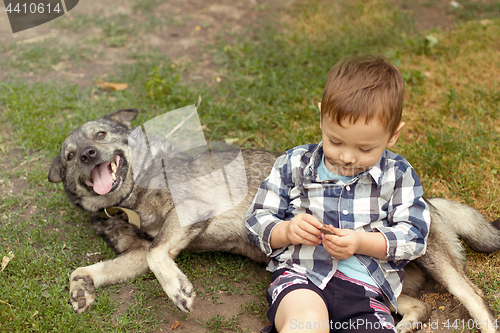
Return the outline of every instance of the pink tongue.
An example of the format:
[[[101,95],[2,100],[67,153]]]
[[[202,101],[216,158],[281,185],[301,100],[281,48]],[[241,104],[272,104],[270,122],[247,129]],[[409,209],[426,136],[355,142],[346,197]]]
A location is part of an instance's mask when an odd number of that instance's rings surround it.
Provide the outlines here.
[[[111,190],[113,182],[111,177],[111,173],[109,169],[110,162],[106,163],[103,163],[99,165],[92,170],[92,176],[94,185],[93,188],[95,192],[101,195],[107,194]]]

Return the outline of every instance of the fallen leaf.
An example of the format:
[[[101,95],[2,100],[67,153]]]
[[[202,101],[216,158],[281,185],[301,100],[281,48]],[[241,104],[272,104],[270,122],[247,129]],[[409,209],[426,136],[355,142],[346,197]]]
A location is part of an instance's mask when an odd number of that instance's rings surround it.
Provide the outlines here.
[[[96,85],[102,90],[119,91],[121,91],[127,89],[128,85],[127,83],[116,83],[101,81],[103,80],[99,79],[96,81]]]
[[[45,290],[41,292],[41,296],[42,296],[48,299],[49,298],[51,298],[51,295],[49,291],[47,290]]]
[[[429,49],[431,49],[439,43],[439,40],[433,35],[431,34],[427,36],[426,35],[425,39],[427,43]]]
[[[1,268],[0,272],[4,270],[10,261],[14,258],[14,254],[11,252],[9,252],[8,255],[3,257],[2,261]]]
[[[171,330],[173,330],[180,326],[180,323],[177,321],[175,321],[172,323]]]

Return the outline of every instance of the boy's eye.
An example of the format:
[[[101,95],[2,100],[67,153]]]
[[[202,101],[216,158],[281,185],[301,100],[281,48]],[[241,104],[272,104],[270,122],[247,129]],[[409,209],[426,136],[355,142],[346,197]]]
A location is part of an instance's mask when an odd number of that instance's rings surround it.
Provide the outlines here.
[[[372,151],[374,149],[364,149],[360,148],[361,151],[365,153],[368,153]]]
[[[331,140],[330,139],[330,143],[336,146],[340,145],[342,143],[334,142]]]

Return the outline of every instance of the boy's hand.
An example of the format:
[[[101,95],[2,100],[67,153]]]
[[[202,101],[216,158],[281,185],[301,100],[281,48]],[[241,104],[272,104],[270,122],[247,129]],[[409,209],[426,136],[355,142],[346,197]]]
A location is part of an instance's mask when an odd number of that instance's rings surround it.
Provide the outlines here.
[[[315,246],[321,244],[321,239],[318,237],[322,234],[319,228],[323,226],[321,222],[311,215],[303,213],[297,215],[291,220],[280,223],[273,229],[270,241],[271,248],[275,249],[287,246],[291,244],[295,245],[302,244]]]
[[[315,246],[321,244],[321,239],[319,238],[321,234],[319,228],[324,225],[317,219],[311,215],[303,213],[295,216],[288,224],[286,231],[286,236],[290,243],[294,245],[302,244],[307,245],[311,245]]]
[[[360,242],[359,233],[349,229],[339,229],[329,225],[325,227],[332,231],[335,235],[327,235],[323,233],[322,238],[322,243],[324,247],[331,256],[339,260],[346,259],[350,257],[357,252]]]
[[[338,229],[329,225],[327,226],[335,235],[328,235],[322,234],[322,244],[330,255],[335,258],[340,260],[349,258],[354,254],[361,254],[380,259],[386,259],[387,243],[384,236],[379,232],[359,232],[349,229]]]

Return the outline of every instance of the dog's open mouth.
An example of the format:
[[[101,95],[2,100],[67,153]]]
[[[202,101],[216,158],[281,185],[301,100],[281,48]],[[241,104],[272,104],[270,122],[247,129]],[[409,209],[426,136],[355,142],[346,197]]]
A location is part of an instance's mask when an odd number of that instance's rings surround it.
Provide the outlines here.
[[[97,194],[102,195],[106,194],[113,190],[113,188],[117,187],[120,182],[121,170],[120,160],[120,156],[116,155],[113,160],[109,162],[105,162],[95,166],[91,173],[91,178],[84,180],[85,184],[93,188],[93,189]]]

